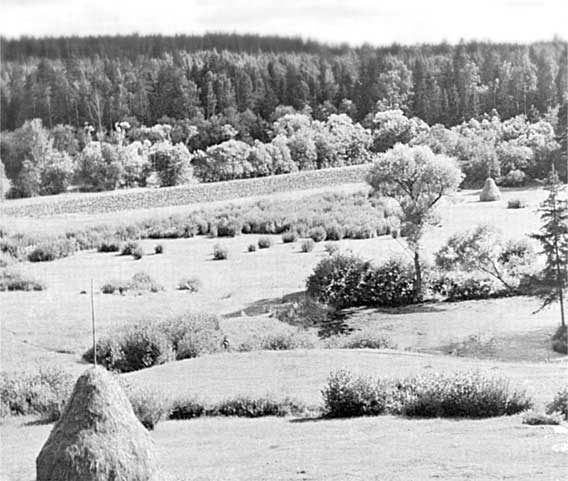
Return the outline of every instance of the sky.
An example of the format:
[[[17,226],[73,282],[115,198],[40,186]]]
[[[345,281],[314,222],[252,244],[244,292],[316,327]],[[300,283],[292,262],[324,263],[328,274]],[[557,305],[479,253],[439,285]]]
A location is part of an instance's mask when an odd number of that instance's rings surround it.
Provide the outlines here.
[[[0,0],[0,34],[10,38],[26,35],[94,35],[139,33],[184,34],[201,34],[207,32],[231,32],[294,36],[337,44],[344,43],[359,45],[366,43],[376,45],[449,42],[456,43],[462,40],[487,40],[509,42],[527,42],[552,39],[556,35],[566,40],[568,36],[568,0],[321,0],[54,0]]]

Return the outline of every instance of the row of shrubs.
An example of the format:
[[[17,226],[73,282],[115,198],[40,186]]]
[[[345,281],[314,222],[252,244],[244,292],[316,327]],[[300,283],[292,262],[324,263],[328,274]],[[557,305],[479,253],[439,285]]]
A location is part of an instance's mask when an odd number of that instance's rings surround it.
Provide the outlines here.
[[[4,269],[0,269],[0,291],[40,291],[46,289],[46,284],[43,282],[32,277],[13,270]]]
[[[338,417],[375,416],[385,414],[401,415],[411,417],[424,417],[481,418],[516,414],[529,409],[533,406],[532,401],[523,391],[513,388],[506,379],[489,377],[475,372],[457,373],[449,375],[432,373],[401,379],[370,379],[342,370],[331,374],[322,392],[323,407],[311,406],[290,398],[277,399],[266,396],[238,396],[213,403],[203,402],[192,396],[188,396],[171,399],[160,392],[144,387],[134,387],[123,378],[119,379],[131,402],[134,412],[144,426],[152,430],[161,419],[190,419],[205,416],[235,416],[252,418],[265,416],[318,415],[331,418]],[[45,422],[53,422],[59,418],[72,391],[74,377],[59,368],[47,367],[35,372],[0,374],[0,418],[12,415],[35,415]],[[568,387],[557,392],[552,401],[546,407],[545,413],[527,413],[522,421],[527,424],[549,424],[568,419]]]
[[[198,235],[206,235],[214,237],[232,237],[239,234],[286,234],[286,239],[311,238],[315,241],[366,238],[398,232],[400,225],[398,208],[390,201],[372,198],[363,193],[350,194],[322,194],[297,200],[277,201],[260,201],[252,204],[234,205],[195,211],[188,214],[155,218],[116,227],[101,225],[69,232],[60,236],[47,236],[39,234],[10,233],[0,228],[0,251],[18,260],[44,261],[72,255],[75,251],[87,249],[120,250],[124,242],[139,239],[189,238]]]
[[[515,414],[530,409],[533,404],[523,391],[512,388],[506,379],[487,377],[478,373],[459,373],[451,375],[432,373],[401,379],[388,379],[384,378],[374,379],[355,375],[348,371],[341,370],[331,375],[327,385],[322,392],[324,400],[324,412],[329,417],[375,416],[383,414],[393,414],[414,417],[457,417],[480,418]]]

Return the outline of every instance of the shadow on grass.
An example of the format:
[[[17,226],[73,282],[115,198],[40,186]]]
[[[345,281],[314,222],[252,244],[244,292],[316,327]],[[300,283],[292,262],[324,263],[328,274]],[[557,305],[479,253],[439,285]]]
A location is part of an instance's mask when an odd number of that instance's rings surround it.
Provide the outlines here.
[[[35,419],[24,423],[24,426],[41,426],[46,425],[53,424],[57,421],[55,420],[49,419],[45,419],[39,418],[41,419]]]
[[[240,317],[244,315],[249,316],[256,316],[266,314],[271,312],[273,307],[301,301],[305,298],[305,291],[298,291],[281,297],[269,298],[257,300],[242,310],[232,312],[224,315],[225,318],[231,318]]]

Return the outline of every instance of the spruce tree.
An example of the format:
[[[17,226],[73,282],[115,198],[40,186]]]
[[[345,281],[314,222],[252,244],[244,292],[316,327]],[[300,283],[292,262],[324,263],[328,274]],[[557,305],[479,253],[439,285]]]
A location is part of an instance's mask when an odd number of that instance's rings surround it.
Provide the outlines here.
[[[555,302],[560,302],[561,326],[565,329],[564,292],[568,279],[568,200],[562,196],[564,187],[560,182],[556,172],[553,168],[548,178],[547,187],[549,194],[547,198],[541,205],[539,210],[541,214],[542,225],[539,233],[531,236],[539,241],[542,247],[542,252],[546,257],[546,264],[539,277],[539,296],[544,300],[540,310]]]

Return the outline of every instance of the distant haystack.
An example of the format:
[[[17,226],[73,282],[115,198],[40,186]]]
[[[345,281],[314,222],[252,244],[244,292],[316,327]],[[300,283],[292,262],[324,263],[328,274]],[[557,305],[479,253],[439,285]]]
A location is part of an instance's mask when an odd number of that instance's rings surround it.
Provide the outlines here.
[[[482,192],[480,194],[480,201],[485,202],[500,200],[501,194],[495,182],[492,178],[488,178],[485,182]]]
[[[157,461],[153,452],[153,445],[148,433],[135,416],[128,398],[109,372],[100,367],[89,369],[78,379],[71,397],[60,419],[56,424],[36,460],[37,481],[153,481],[158,479]]]

